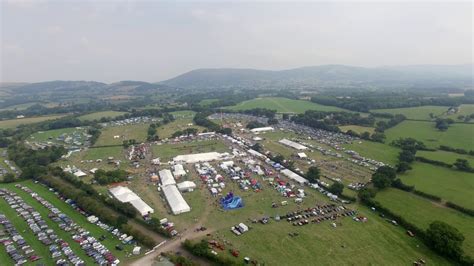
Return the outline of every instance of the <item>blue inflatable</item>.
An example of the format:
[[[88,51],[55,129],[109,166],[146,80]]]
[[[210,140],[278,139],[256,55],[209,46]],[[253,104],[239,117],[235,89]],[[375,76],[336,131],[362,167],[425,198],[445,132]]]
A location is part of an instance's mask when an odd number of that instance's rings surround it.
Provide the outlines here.
[[[243,202],[241,198],[237,196],[234,196],[232,192],[229,192],[225,197],[221,198],[220,203],[222,207],[224,210],[228,210],[235,209],[243,207]]]

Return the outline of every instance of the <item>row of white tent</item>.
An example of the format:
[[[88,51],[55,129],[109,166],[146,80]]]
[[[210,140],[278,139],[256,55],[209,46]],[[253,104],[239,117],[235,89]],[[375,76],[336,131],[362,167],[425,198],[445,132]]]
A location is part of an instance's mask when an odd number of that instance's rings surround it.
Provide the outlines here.
[[[127,187],[119,186],[114,187],[109,189],[109,193],[113,195],[115,198],[121,202],[125,203],[129,203],[143,216],[147,215],[151,213],[154,213],[154,210],[137,195]]]
[[[171,171],[169,169],[165,169],[160,171],[159,170],[159,174],[161,182],[161,188],[173,214],[176,215],[190,211],[191,209],[183,197],[180,191],[188,191],[193,189],[197,186],[195,183],[190,181],[186,181],[176,184],[176,182]]]

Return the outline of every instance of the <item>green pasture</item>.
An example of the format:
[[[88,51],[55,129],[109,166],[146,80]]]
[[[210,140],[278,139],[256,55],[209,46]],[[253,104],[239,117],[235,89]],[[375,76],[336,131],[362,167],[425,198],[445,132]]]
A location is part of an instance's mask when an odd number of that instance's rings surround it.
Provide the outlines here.
[[[258,98],[242,102],[234,106],[228,107],[228,109],[235,110],[245,110],[257,108],[264,108],[268,109],[275,110],[279,113],[303,113],[308,110],[325,111],[329,112],[332,111],[349,111],[344,109],[332,106],[327,106],[303,100],[296,100],[287,98],[277,97],[270,97],[266,98]]]
[[[474,199],[473,195],[474,187],[474,173],[469,173],[451,169],[439,166],[435,166],[427,163],[416,162],[411,165],[413,169],[408,171],[400,176],[403,182],[408,185],[414,185],[416,189],[424,192],[438,196],[447,201],[450,201],[465,207],[470,208],[474,205]]]
[[[398,162],[398,155],[400,151],[399,149],[390,145],[376,142],[362,140],[358,142],[354,142],[351,144],[344,144],[343,146],[347,149],[353,150],[357,152],[361,155],[365,157],[373,159],[389,164],[393,166]]]
[[[463,244],[463,249],[468,255],[473,256],[474,254],[474,218],[467,215],[463,214],[458,211],[442,206],[420,197],[412,193],[410,193],[396,189],[389,188],[377,194],[376,199],[378,201],[385,207],[397,214],[403,217],[408,221],[424,229],[428,228],[429,224],[434,221],[437,220],[445,222],[457,228],[466,238]]]
[[[468,160],[471,166],[474,167],[474,156],[473,156],[466,154],[461,154],[440,150],[436,150],[438,151],[417,151],[416,156],[418,156],[433,160],[439,161],[447,163],[452,164],[458,159],[464,159]]]
[[[403,121],[403,122],[392,128],[385,131],[386,137],[386,142],[389,143],[394,140],[401,138],[413,138],[423,142],[428,147],[433,148],[437,148],[441,145],[449,146],[455,148],[460,148],[468,150],[474,150],[474,124],[462,124],[458,123],[450,125],[446,131],[440,131],[435,128],[435,122],[407,121]]]
[[[116,145],[122,145],[123,141],[126,140],[134,139],[138,142],[144,142],[147,137],[147,132],[149,125],[148,123],[143,123],[139,124],[128,125],[116,126],[112,126],[101,129],[102,132],[95,144],[95,146]],[[114,138],[114,136],[119,136],[118,138]]]
[[[449,108],[446,106],[420,106],[418,107],[397,108],[391,109],[375,109],[370,111],[373,113],[387,113],[395,115],[397,114],[401,114],[409,119],[424,120],[431,120],[430,113],[432,113],[435,117],[443,115]]]
[[[53,120],[58,119],[66,115],[50,115],[48,116],[30,117],[18,119],[2,120],[0,120],[0,129],[16,128],[17,127],[21,125],[25,125],[30,124],[37,123],[49,120]]]
[[[371,127],[368,127],[356,125],[348,125],[344,126],[339,126],[339,127],[342,132],[346,132],[350,130],[351,130],[359,134],[361,134],[365,132],[369,132],[370,134],[374,133],[375,129],[376,128]]]
[[[86,121],[86,120],[90,121],[99,120],[102,118],[114,118],[118,116],[126,114],[126,112],[112,111],[103,111],[101,112],[96,112],[84,115],[77,117],[82,121]]]

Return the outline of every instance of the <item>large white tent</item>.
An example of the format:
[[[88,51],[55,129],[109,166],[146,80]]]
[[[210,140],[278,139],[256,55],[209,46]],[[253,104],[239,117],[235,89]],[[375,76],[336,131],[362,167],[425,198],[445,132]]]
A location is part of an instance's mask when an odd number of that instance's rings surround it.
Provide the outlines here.
[[[228,157],[228,153],[209,152],[207,153],[190,154],[184,155],[179,155],[173,158],[174,163],[175,162],[184,163],[191,163],[204,162],[218,160],[224,159]]]
[[[183,192],[192,190],[196,188],[196,184],[194,182],[190,181],[184,181],[182,182],[177,184],[177,186],[178,190]]]
[[[254,128],[250,130],[253,133],[257,133],[269,131],[273,131],[275,129],[272,127],[261,127],[259,128]]]
[[[192,209],[190,207],[182,196],[178,189],[175,185],[168,185],[170,186],[166,186],[162,187],[163,192],[172,211],[174,215],[177,215],[183,213],[188,212]]]
[[[137,195],[132,191],[129,188],[121,186],[117,186],[109,189],[109,193],[113,195],[119,201],[124,203],[128,202],[134,206],[137,211],[143,216],[154,212],[154,210],[147,204]]]
[[[176,184],[176,182],[170,170],[168,169],[163,169],[165,170],[160,170],[159,173],[160,178],[162,186],[172,185]]]
[[[282,139],[278,142],[280,143],[293,148],[299,150],[304,150],[308,149],[307,147],[296,142],[286,139]]]
[[[288,177],[289,178],[295,181],[301,185],[308,183],[308,180],[299,175],[288,169],[283,169],[285,170],[281,170],[281,173]]]

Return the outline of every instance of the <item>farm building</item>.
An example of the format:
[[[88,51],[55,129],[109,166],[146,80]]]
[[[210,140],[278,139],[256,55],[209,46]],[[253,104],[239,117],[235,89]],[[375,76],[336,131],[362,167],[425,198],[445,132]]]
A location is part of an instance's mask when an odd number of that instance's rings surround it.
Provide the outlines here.
[[[170,185],[168,186],[164,186],[162,189],[166,199],[174,215],[177,215],[183,213],[188,212],[192,209],[190,207],[182,196],[178,189],[175,185]]]
[[[137,195],[132,191],[129,188],[121,186],[117,186],[109,189],[109,193],[121,202],[126,203],[126,202],[130,203],[142,216],[144,216],[155,211],[147,204]]]
[[[196,188],[196,184],[194,182],[190,181],[184,181],[182,182],[177,184],[177,187],[179,191],[184,192],[191,191]]]
[[[160,178],[162,186],[175,185],[176,183],[176,182],[170,170],[166,169],[162,170],[160,170],[159,173]]]
[[[187,163],[208,162],[206,161],[220,160],[225,158],[229,155],[226,153],[210,152],[206,153],[191,154],[183,155],[179,155],[173,158],[174,163],[175,162]]]
[[[275,129],[272,127],[261,127],[259,128],[254,128],[250,130],[253,133],[258,133],[270,131],[272,131]]]
[[[177,164],[173,166],[173,173],[174,177],[178,178],[179,177],[185,176],[186,175],[186,171],[184,169],[183,165],[179,164]]]
[[[287,139],[282,139],[278,142],[280,143],[293,148],[299,150],[304,150],[308,149],[307,147],[300,144]]]
[[[288,177],[289,178],[293,180],[301,185],[307,184],[308,182],[308,180],[304,178],[299,175],[288,169],[283,169],[285,170],[281,170],[281,173]]]

